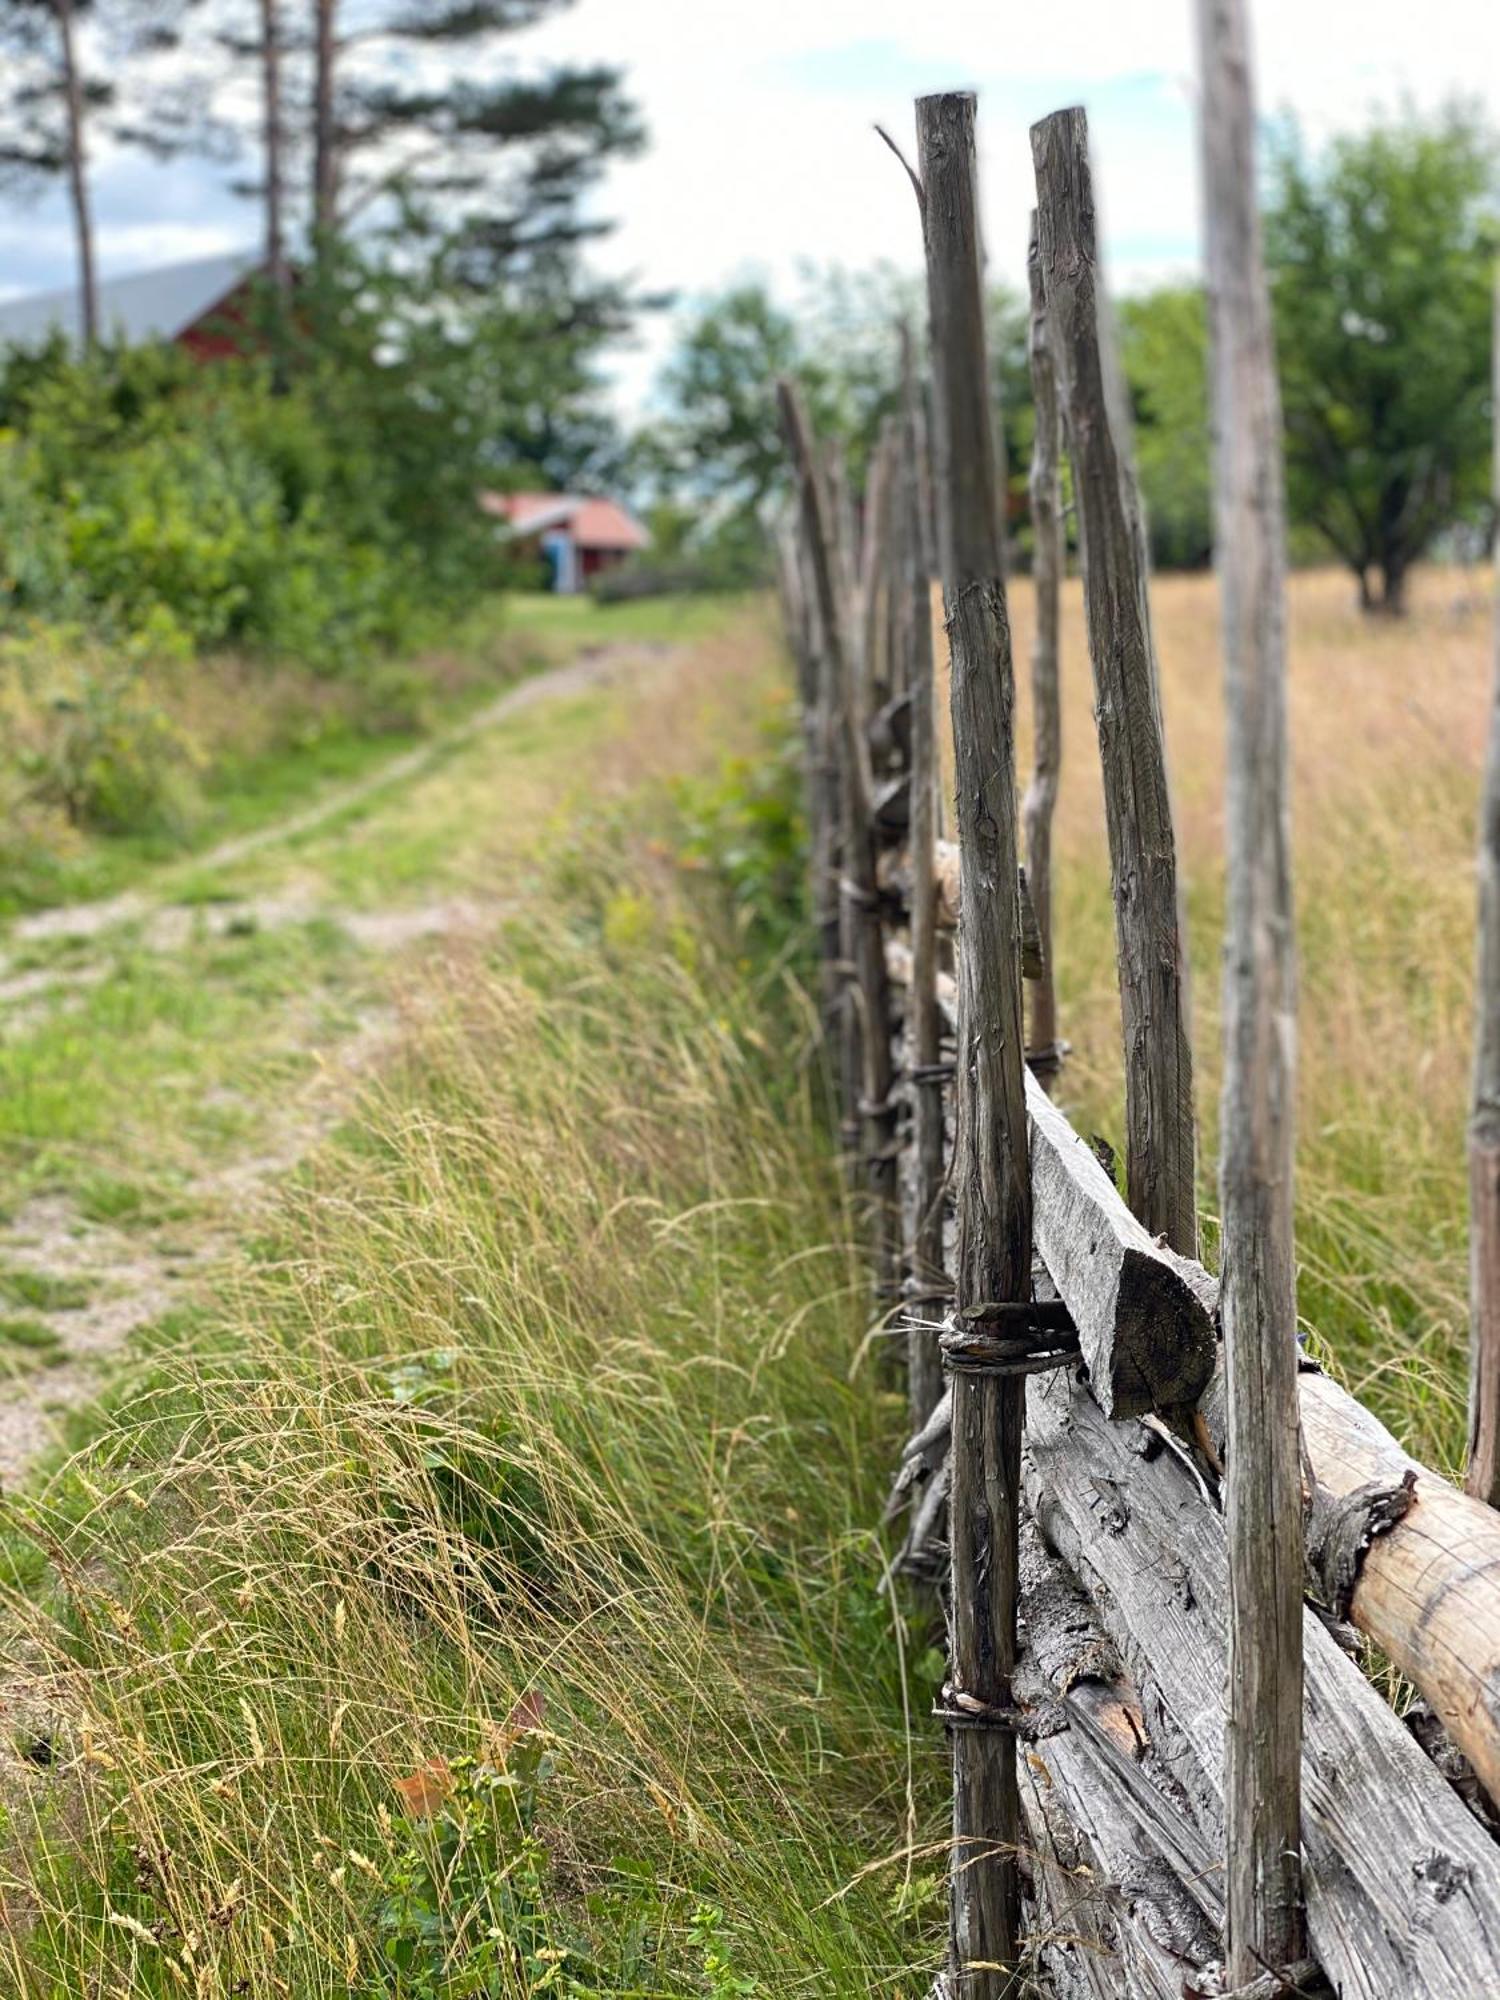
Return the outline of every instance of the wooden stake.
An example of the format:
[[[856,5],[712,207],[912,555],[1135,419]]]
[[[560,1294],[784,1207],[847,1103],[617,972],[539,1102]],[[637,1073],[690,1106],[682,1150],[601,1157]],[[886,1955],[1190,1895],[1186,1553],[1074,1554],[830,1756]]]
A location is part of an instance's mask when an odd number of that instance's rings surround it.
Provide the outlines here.
[[[900,438],[903,575],[892,581],[905,600],[905,668],[911,707],[911,813],[909,838],[912,873],[910,928],[913,968],[908,1007],[910,1059],[912,1068],[913,1228],[909,1268],[918,1296],[913,1320],[932,1322],[934,1301],[920,1296],[945,1290],[944,1236],[945,1144],[941,1028],[937,996],[937,887],[934,871],[938,793],[930,587],[924,528],[923,456],[926,441],[919,429],[920,396],[909,329],[902,328],[903,410]],[[909,1403],[913,1429],[919,1429],[942,1395],[942,1370],[936,1337],[929,1326],[913,1325],[908,1342]]]
[[[1285,539],[1281,414],[1257,196],[1254,110],[1246,0],[1196,0],[1201,76],[1201,133],[1215,432],[1215,557],[1221,592],[1225,668],[1227,897],[1224,991],[1224,1077],[1221,1124],[1222,1314],[1227,1402],[1226,1499],[1229,1569],[1229,1706],[1225,1743],[1227,1966],[1233,1986],[1290,1966],[1306,1954],[1301,1879],[1301,1813],[1303,1540],[1293,1222],[1296,1007],[1286,720]]]
[[[1131,1206],[1152,1235],[1163,1235],[1182,1255],[1196,1252],[1195,1155],[1188,980],[1155,653],[1150,624],[1144,527],[1131,454],[1128,412],[1098,273],[1095,217],[1085,112],[1072,108],[1054,114],[1031,129],[1038,202],[1038,246],[1052,350],[1067,421],[1077,506],[1115,906],[1125,1059],[1127,1188]]]
[[[1468,1492],[1493,1507],[1500,1507],[1500,539],[1496,540],[1495,664],[1480,823],[1476,1019],[1471,1108],[1468,1132],[1470,1199],[1470,1367]],[[1500,267],[1496,266],[1494,323],[1495,501],[1500,520]]]
[[[859,604],[860,620],[860,677],[866,723],[886,696],[892,669],[882,647],[882,612],[889,587],[892,528],[893,441],[887,424],[883,426],[869,465],[865,493],[863,533],[860,556]]]
[[[782,424],[797,476],[804,540],[811,560],[819,626],[832,689],[836,691],[841,771],[841,847],[844,876],[842,937],[847,938],[859,1013],[862,1094],[859,1107],[874,1214],[874,1228],[881,1279],[888,1281],[894,1272],[898,1226],[895,1198],[890,1014],[872,820],[869,757],[860,715],[846,599],[839,587],[827,499],[800,398],[791,382],[777,384]]]
[[[1049,337],[1035,212],[1027,255],[1031,302],[1029,352],[1035,423],[1029,491],[1034,546],[1033,577],[1036,607],[1032,665],[1034,755],[1032,779],[1023,801],[1027,878],[1040,936],[1042,969],[1031,991],[1031,1049],[1039,1079],[1045,1088],[1059,1061],[1058,1032],[1051,913],[1051,830],[1060,774],[1061,726],[1059,687],[1059,597],[1063,558],[1059,468],[1060,432],[1056,378]]]
[[[1000,553],[1000,516],[985,335],[975,159],[975,99],[958,92],[918,99],[917,124],[932,346],[934,451],[942,569],[951,653],[951,695],[962,863],[957,1075],[958,1309],[1030,1296],[1031,1224],[1023,1063],[1013,730],[1013,665]],[[954,1373],[950,1506],[952,1644],[949,1676],[955,1700],[991,1716],[1010,1709],[1015,1661],[1021,1426],[1025,1387],[1018,1377]],[[951,1899],[952,1984],[958,2000],[997,2000],[1013,1991],[1019,1944],[1018,1806],[1015,1740],[1005,1728],[959,1728],[953,1730],[954,1806]]]

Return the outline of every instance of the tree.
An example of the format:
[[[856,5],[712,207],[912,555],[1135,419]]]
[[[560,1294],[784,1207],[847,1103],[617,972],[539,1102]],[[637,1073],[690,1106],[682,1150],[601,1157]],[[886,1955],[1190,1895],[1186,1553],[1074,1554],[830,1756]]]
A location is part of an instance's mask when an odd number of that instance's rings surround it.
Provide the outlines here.
[[[786,457],[774,402],[774,383],[783,374],[797,377],[816,433],[842,441],[854,484],[860,485],[884,419],[896,413],[901,373],[898,327],[903,321],[924,335],[927,311],[922,279],[884,265],[858,274],[835,267],[809,272],[793,305],[779,303],[761,279],[745,279],[700,303],[689,315],[656,386],[657,413],[636,446],[637,471],[656,491],[694,495],[719,520],[749,521],[786,482]],[[1024,493],[1031,425],[1026,315],[1016,295],[1000,289],[989,304],[994,370],[1012,495]]]
[[[78,267],[81,323],[85,347],[92,348],[99,338],[96,270],[86,142],[86,111],[111,103],[114,93],[105,82],[85,77],[78,33],[79,13],[88,0],[7,0],[0,12],[0,43],[9,71],[5,126],[0,129],[0,177],[26,193],[64,177],[73,214]]]
[[[463,238],[472,283],[485,284],[493,273],[600,233],[610,225],[583,217],[581,199],[608,161],[639,150],[645,134],[616,69],[567,66],[530,76],[503,65],[504,37],[551,15],[569,0],[381,0],[359,25],[340,33],[336,0],[315,0],[311,214],[317,240],[326,241],[389,194],[399,194],[405,228],[421,213],[445,239]]]
[[[1166,286],[1122,301],[1119,310],[1121,360],[1132,403],[1137,464],[1144,498],[1153,565],[1165,569],[1201,567],[1211,559],[1212,543],[1206,326],[1203,293],[1195,286]]]
[[[1354,572],[1365,609],[1399,615],[1410,569],[1445,528],[1485,516],[1489,434],[1486,418],[1491,273],[1500,237],[1494,210],[1499,154],[1495,137],[1472,110],[1454,106],[1432,120],[1409,112],[1398,121],[1333,141],[1319,157],[1310,159],[1294,127],[1285,128],[1272,148],[1266,231],[1287,437],[1288,496],[1294,520],[1314,527]]]

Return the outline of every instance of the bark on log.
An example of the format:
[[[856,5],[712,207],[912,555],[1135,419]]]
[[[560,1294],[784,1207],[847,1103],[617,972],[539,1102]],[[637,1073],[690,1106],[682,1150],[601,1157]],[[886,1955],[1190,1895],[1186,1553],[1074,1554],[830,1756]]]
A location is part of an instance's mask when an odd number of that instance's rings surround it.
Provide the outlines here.
[[[1300,1961],[1305,1951],[1299,1853],[1304,1563],[1293,1216],[1296,1061],[1296,993],[1286,713],[1285,548],[1281,413],[1259,218],[1252,77],[1245,0],[1197,0],[1201,143],[1214,419],[1215,564],[1221,591],[1225,679],[1227,907],[1224,959],[1224,1074],[1221,1123],[1222,1318],[1227,1421],[1224,1486],[1229,1554],[1229,1697],[1225,1781],[1228,1976],[1234,1986]]]
[[[1306,1691],[1302,1826],[1310,1935],[1315,1954],[1344,2000],[1470,2000],[1500,1957],[1500,1853],[1364,1677],[1310,1612],[1304,1619]],[[1058,1375],[1030,1378],[1027,1417],[1027,1491],[1042,1532],[1083,1582],[1140,1690],[1149,1727],[1211,1842],[1221,1839],[1228,1572],[1224,1525],[1188,1464],[1168,1447],[1147,1458],[1138,1447],[1160,1437],[1110,1425],[1081,1385]]]
[[[1183,1277],[1177,1262],[1160,1248],[1126,1206],[1091,1149],[1048,1097],[1039,1080],[1027,1073],[1026,1096],[1031,1125],[1031,1175],[1034,1242],[1076,1325],[1093,1392],[1106,1414],[1117,1419],[1194,1404],[1212,1376],[1217,1351],[1212,1318]]]
[[[1059,112],[1031,128],[1038,201],[1039,249],[1052,347],[1067,420],[1079,528],[1114,895],[1125,1058],[1128,1199],[1149,1231],[1190,1256],[1197,1248],[1192,1072],[1187,971],[1155,654],[1149,616],[1145,535],[1130,448],[1128,415],[1097,267],[1094,208],[1085,113],[1076,109]]]
[[[1063,552],[1059,477],[1060,431],[1056,375],[1050,344],[1035,214],[1027,256],[1031,306],[1029,337],[1030,370],[1035,416],[1034,444],[1028,484],[1034,543],[1035,634],[1032,652],[1033,774],[1022,804],[1027,873],[1038,930],[1038,947],[1042,962],[1031,996],[1031,1053],[1038,1058],[1057,1056],[1058,1032],[1052,932],[1051,857],[1053,818],[1059,783],[1061,755],[1061,718],[1059,688],[1059,592]]]
[[[1001,532],[985,331],[972,95],[955,93],[918,100],[917,124],[932,347],[935,452],[942,572],[950,638],[952,719],[958,767],[957,809],[962,855],[958,1054],[955,1093],[958,1110],[956,1305],[1025,1300],[1030,1290],[1030,1202],[1024,1093],[1013,737],[1013,668],[1000,551]],[[1008,1710],[1015,1657],[1022,1390],[1019,1378],[961,1372],[953,1378],[953,1439],[949,1494],[953,1700]],[[1014,1740],[1004,1729],[954,1728],[954,1846],[951,1876],[952,1983],[959,2000],[998,2000],[1013,1989],[1018,1950],[1018,1802]]]
[[[1496,579],[1495,656],[1478,853],[1478,933],[1475,1042],[1471,1107],[1468,1132],[1470,1204],[1470,1351],[1468,1491],[1493,1507],[1500,1507],[1500,581]],[[1494,410],[1500,414],[1500,270],[1496,270],[1493,344]],[[1497,515],[1500,519],[1500,417],[1496,418],[1494,485]]]

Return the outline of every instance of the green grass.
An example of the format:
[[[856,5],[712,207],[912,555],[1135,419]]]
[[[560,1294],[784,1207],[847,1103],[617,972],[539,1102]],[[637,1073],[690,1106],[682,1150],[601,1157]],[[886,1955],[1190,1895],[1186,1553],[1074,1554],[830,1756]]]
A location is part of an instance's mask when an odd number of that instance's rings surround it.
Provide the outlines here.
[[[0,917],[43,906],[102,898],[128,889],[168,864],[271,825],[312,803],[329,788],[361,781],[401,753],[460,723],[504,687],[547,661],[550,649],[521,623],[511,632],[507,600],[490,598],[454,626],[442,651],[417,656],[399,669],[411,683],[398,706],[398,720],[387,721],[374,714],[330,712],[291,737],[248,755],[237,753],[232,723],[225,739],[211,744],[188,816],[132,832],[88,836],[65,852],[32,854],[24,871],[0,875]],[[285,698],[285,687],[272,678],[263,699],[274,706]],[[450,687],[444,666],[455,658],[466,663]],[[376,663],[367,670],[376,689],[389,668]],[[253,679],[242,697],[251,704],[257,699]],[[197,671],[212,676],[215,663],[207,659]]]
[[[75,1192],[81,1212],[100,1221],[154,1221],[184,1205],[181,1193],[167,1191],[245,1135],[310,1064],[304,1029],[309,1006],[327,1041],[351,1021],[358,994],[357,957],[343,932],[320,920],[242,936],[196,937],[175,954],[151,953],[122,940],[101,981],[81,987],[66,1006],[39,1015],[26,1031],[0,1041],[0,1204],[11,1207],[27,1194],[54,1187]]]
[[[59,1364],[67,1358],[66,1346],[54,1328],[34,1317],[0,1314],[0,1382],[13,1381]]]
[[[559,860],[546,919],[519,925],[492,966],[425,982],[416,1027],[341,1147],[305,1183],[216,1321],[163,1330],[91,1424],[89,1457],[32,1504],[38,1551],[65,1536],[66,1577],[30,1559],[25,1617],[41,1657],[67,1661],[77,1701],[53,1727],[90,1758],[87,1784],[29,1783],[11,1811],[11,1890],[29,1914],[0,1947],[17,1994],[48,1998],[96,1982],[129,1996],[175,1993],[187,1939],[207,1991],[420,1995],[904,1994],[916,2000],[938,1948],[945,1758],[939,1739],[904,1722],[930,1702],[927,1619],[885,1599],[875,1521],[902,1405],[857,1367],[864,1289],[841,1192],[796,1053],[807,1011],[796,993],[750,978],[620,839]],[[531,1691],[545,1699],[545,1736],[506,1735],[506,1719]],[[437,1810],[414,1821],[397,1786],[425,1770]]]
[[[0,1265],[0,1300],[33,1308],[36,1312],[54,1312],[81,1308],[89,1302],[93,1290],[87,1281],[80,1278],[13,1266]]]
[[[712,633],[744,607],[744,597],[705,595],[668,595],[603,606],[584,596],[561,596],[539,593],[516,593],[505,600],[505,629],[528,640],[541,639],[571,652],[587,646],[624,642],[646,644],[691,643]]]

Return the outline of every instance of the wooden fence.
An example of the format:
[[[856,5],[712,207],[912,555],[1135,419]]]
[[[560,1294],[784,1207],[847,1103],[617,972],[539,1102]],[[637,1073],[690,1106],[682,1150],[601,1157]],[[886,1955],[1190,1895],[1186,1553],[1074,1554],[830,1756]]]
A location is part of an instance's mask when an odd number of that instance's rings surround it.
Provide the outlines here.
[[[1285,782],[1283,550],[1278,414],[1254,195],[1251,97],[1242,0],[1199,0],[1230,781],[1222,1279],[1197,1262],[1193,1081],[1184,944],[1139,495],[1099,269],[1085,114],[1070,109],[1036,126],[1031,353],[1038,421],[1030,490],[1036,539],[1035,770],[1019,812],[1012,735],[1013,676],[983,315],[972,97],[920,100],[915,184],[928,265],[930,382],[922,384],[908,337],[900,413],[883,435],[858,509],[833,446],[812,436],[796,385],[778,388],[797,501],[778,545],[783,608],[803,702],[815,912],[823,955],[822,1010],[850,1146],[867,1189],[876,1298],[905,1337],[913,1433],[893,1485],[905,1574],[941,1586],[950,1664],[936,1719],[952,1740],[951,1957],[933,1992],[986,2000],[1034,1989],[1064,1996],[1334,1993],[1359,2000],[1476,2000],[1500,1983],[1500,1514],[1412,1460],[1369,1412],[1304,1360],[1297,1348],[1290,1201],[1295,1000]],[[1126,1095],[1125,1191],[1056,1101],[1064,1054],[1051,979],[1050,817],[1059,779],[1057,622],[1060,437],[1072,467],[1114,889]],[[931,615],[935,565],[944,590],[956,787],[949,801],[940,780]],[[1416,1690],[1400,1716],[1362,1670],[1370,1642]]]

